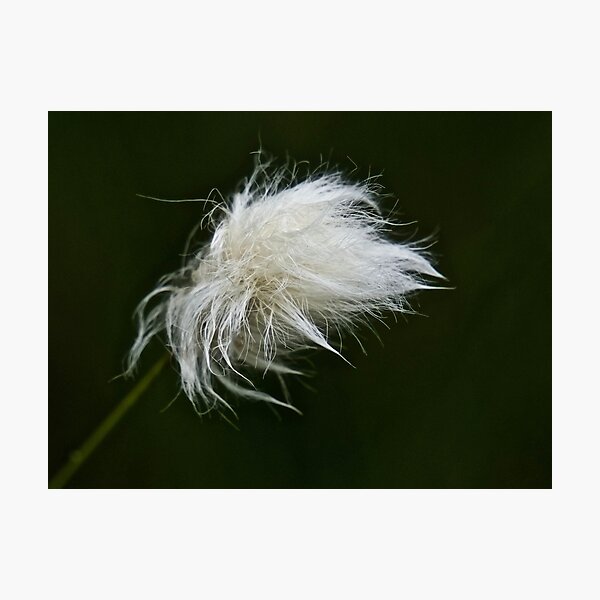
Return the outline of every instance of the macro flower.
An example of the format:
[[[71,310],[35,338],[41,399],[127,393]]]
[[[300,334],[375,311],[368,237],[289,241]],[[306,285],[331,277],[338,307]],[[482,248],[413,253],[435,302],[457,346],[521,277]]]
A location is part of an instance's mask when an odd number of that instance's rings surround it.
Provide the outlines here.
[[[151,337],[162,334],[178,366],[182,389],[200,413],[231,407],[226,398],[238,397],[294,407],[256,388],[255,381],[266,373],[276,374],[285,390],[284,375],[301,374],[296,358],[306,349],[321,348],[339,355],[343,334],[356,335],[358,328],[390,312],[412,312],[407,299],[417,291],[437,287],[433,281],[442,277],[433,266],[423,244],[393,241],[388,232],[395,224],[381,214],[381,188],[373,178],[355,183],[341,172],[323,167],[300,176],[297,163],[275,168],[258,153],[253,174],[241,183],[237,192],[216,204],[204,219],[212,230],[211,240],[187,256],[182,268],[163,277],[137,308],[138,333],[128,358],[128,372],[132,372]]]

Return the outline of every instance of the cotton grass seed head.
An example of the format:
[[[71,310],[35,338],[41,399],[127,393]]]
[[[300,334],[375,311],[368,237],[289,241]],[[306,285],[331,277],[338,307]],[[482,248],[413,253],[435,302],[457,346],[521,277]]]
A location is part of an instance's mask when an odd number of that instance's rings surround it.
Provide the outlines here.
[[[284,375],[301,374],[296,360],[301,351],[318,347],[339,355],[343,334],[355,335],[358,327],[391,312],[410,312],[408,298],[417,291],[436,287],[432,282],[441,276],[435,269],[422,245],[392,241],[388,232],[395,224],[384,217],[381,208],[381,189],[373,178],[356,183],[340,172],[323,167],[300,176],[297,163],[275,168],[258,153],[253,173],[231,197],[215,203],[203,222],[213,230],[210,241],[186,257],[183,268],[162,278],[157,287],[146,296],[137,308],[138,334],[129,354],[128,371],[132,373],[144,349],[152,337],[161,333],[178,366],[183,390],[200,414],[215,408],[231,408],[227,400],[237,397],[292,406],[257,389],[256,384],[266,372],[275,373],[282,383]]]

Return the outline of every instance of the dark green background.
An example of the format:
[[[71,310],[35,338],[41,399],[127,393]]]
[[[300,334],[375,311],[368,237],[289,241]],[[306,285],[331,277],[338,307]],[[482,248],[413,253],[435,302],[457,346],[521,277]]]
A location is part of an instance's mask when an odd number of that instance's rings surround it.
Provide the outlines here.
[[[132,385],[131,381],[115,380],[134,333],[131,311],[160,275],[178,266],[187,233],[203,214],[202,204],[167,204],[139,198],[138,193],[168,198],[204,197],[215,187],[227,194],[252,167],[251,152],[261,145],[272,154],[319,162],[320,154],[351,170],[350,157],[359,167],[356,177],[383,171],[382,184],[398,198],[402,219],[419,222],[419,235],[438,231],[439,268],[456,289],[423,293],[416,304],[423,315],[389,320],[390,330],[378,326],[383,346],[371,335],[366,338],[367,357],[351,342],[344,350],[357,369],[324,352],[312,356],[317,375],[308,381],[313,390],[291,381],[292,397],[305,416],[280,410],[281,421],[263,404],[239,405],[239,432],[218,417],[198,419],[188,401],[180,396],[167,411],[161,412],[177,392],[177,375],[167,368],[71,482],[71,487],[235,487],[522,488],[551,486],[551,113],[49,113],[49,280],[49,470],[52,475]],[[143,358],[141,373],[162,353],[156,342]]]

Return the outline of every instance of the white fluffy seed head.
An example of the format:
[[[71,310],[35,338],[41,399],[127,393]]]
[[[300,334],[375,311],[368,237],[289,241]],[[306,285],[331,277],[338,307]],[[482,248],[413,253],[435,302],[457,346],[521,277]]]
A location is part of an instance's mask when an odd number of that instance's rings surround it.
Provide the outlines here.
[[[380,215],[379,188],[372,180],[354,184],[339,172],[322,169],[299,178],[296,165],[273,169],[258,156],[254,172],[231,198],[216,205],[209,215],[213,229],[212,240],[188,257],[183,268],[162,278],[157,287],[137,306],[138,334],[130,352],[128,372],[132,372],[149,340],[156,334],[165,334],[168,346],[179,366],[182,388],[199,412],[230,406],[222,395],[234,396],[285,404],[256,389],[249,378],[253,370],[259,373],[273,372],[281,379],[284,374],[301,373],[292,365],[299,351],[319,347],[337,353],[343,331],[353,334],[358,326],[389,311],[409,312],[408,297],[418,290],[432,288],[431,279],[440,277],[424,250],[416,244],[394,242],[387,237],[388,226],[394,225]]]

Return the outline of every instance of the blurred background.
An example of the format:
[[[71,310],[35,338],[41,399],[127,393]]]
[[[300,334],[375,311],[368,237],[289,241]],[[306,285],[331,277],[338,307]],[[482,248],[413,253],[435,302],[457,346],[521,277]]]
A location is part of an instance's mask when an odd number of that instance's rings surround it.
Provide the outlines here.
[[[344,352],[356,368],[323,351],[311,356],[316,374],[305,381],[289,381],[291,395],[303,416],[282,409],[275,413],[265,404],[238,404],[238,431],[217,415],[199,418],[186,397],[177,395],[178,379],[172,367],[166,368],[67,486],[71,488],[551,488],[551,113],[130,113],[49,113],[49,477],[53,474],[136,382],[116,379],[135,333],[132,311],[161,275],[179,266],[187,234],[205,213],[201,203],[168,204],[142,198],[138,194],[168,198],[201,198],[217,187],[225,196],[250,172],[259,144],[272,155],[319,163],[322,157],[353,173],[356,179],[383,172],[380,182],[398,201],[397,214],[405,221],[418,221],[417,237],[436,232],[438,267],[455,289],[424,292],[412,303],[422,315],[387,319],[388,328],[376,326],[382,344],[371,333],[363,339],[368,356],[349,340]],[[164,349],[155,341],[143,357],[140,376],[153,365]]]

